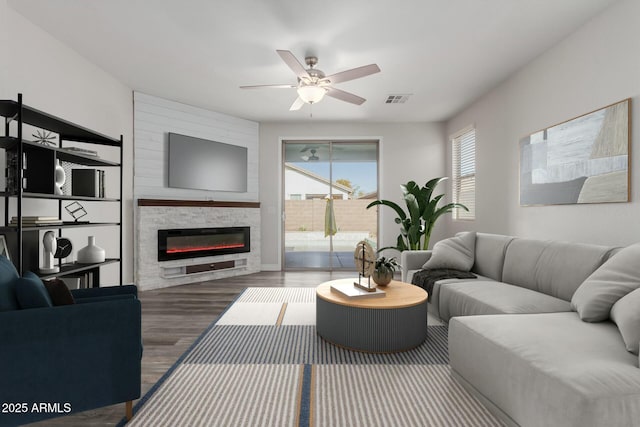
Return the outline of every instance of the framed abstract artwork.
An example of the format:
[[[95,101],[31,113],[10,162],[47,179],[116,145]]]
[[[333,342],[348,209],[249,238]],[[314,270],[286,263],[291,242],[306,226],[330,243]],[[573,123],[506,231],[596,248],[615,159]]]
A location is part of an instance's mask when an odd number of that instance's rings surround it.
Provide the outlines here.
[[[631,100],[627,99],[622,101],[534,133],[520,140],[520,206],[625,202],[630,201],[630,168],[629,164],[630,142],[630,116]]]

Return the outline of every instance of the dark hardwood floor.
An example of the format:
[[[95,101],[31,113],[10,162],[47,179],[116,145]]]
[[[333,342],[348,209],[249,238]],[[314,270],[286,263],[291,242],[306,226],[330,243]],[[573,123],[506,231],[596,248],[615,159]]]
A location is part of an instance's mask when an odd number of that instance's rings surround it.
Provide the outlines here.
[[[246,287],[315,287],[324,281],[354,276],[353,271],[341,272],[314,272],[265,272],[225,279],[141,292],[139,296],[142,304],[142,331],[144,347],[142,362],[142,396],[148,391],[203,332]],[[125,410],[125,404],[119,404],[35,423],[30,425],[43,427],[68,426],[88,427],[93,426],[114,426],[123,418]]]

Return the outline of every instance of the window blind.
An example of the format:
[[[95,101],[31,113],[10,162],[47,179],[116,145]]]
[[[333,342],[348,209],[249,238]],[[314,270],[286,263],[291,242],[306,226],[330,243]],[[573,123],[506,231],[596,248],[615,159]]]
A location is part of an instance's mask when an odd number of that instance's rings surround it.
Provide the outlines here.
[[[453,202],[465,205],[469,210],[468,212],[463,209],[458,208],[453,211],[453,218],[457,220],[475,220],[475,127],[462,131],[452,138],[452,162],[453,180],[452,184],[453,188]]]

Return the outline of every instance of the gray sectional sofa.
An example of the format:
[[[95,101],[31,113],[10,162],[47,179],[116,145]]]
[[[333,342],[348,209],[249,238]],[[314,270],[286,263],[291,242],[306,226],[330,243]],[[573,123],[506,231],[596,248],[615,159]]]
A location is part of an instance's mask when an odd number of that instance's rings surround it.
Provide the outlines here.
[[[475,241],[470,250],[472,261],[471,271],[477,275],[477,279],[449,279],[436,282],[430,296],[429,311],[449,323],[449,352],[452,375],[508,425],[527,426],[625,426],[640,425],[640,374],[637,345],[640,340],[640,289],[640,258],[640,244],[622,248],[552,241],[544,241],[473,232]],[[410,283],[413,275],[433,255],[433,251],[407,251],[401,255],[402,280]]]

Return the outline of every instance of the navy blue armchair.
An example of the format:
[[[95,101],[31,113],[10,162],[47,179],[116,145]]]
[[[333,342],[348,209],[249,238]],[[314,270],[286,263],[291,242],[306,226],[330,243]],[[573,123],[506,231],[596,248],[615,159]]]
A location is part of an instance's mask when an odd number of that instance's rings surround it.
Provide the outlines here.
[[[126,402],[126,416],[131,418],[132,401],[140,397],[141,383],[141,307],[135,286],[96,288],[72,291],[76,304],[37,308],[21,309],[20,304],[11,300],[15,295],[15,287],[10,286],[20,277],[0,256],[0,287],[0,405],[0,426],[17,425],[118,403]]]

